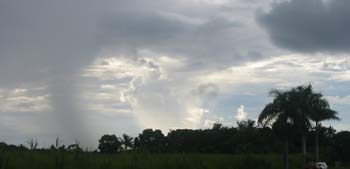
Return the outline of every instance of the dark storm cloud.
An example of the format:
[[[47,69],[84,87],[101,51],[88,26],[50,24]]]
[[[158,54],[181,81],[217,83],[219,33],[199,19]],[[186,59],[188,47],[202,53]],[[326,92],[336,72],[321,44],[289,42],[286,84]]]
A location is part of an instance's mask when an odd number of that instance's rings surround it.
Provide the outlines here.
[[[122,51],[135,49],[140,48],[144,48],[152,46],[158,46],[165,42],[175,38],[179,35],[191,29],[191,25],[187,24],[175,19],[167,18],[158,13],[147,11],[136,11],[131,16],[129,11],[126,12],[120,12],[112,16],[108,16],[99,24],[99,28],[100,32],[97,37],[100,43],[111,48],[117,48]]]
[[[126,53],[133,52],[138,49],[147,49],[176,56],[180,55],[186,57],[190,63],[201,64],[205,66],[209,66],[214,64],[224,66],[233,62],[237,64],[245,60],[255,59],[255,55],[247,55],[240,53],[240,49],[244,50],[247,47],[237,39],[240,39],[234,34],[245,27],[239,20],[230,20],[227,18],[219,16],[206,16],[206,14],[198,13],[188,16],[182,13],[177,13],[165,11],[154,11],[144,10],[132,11],[134,10],[117,12],[102,19],[98,26],[98,42],[104,46],[117,51],[117,53],[124,52]],[[198,63],[199,60],[204,63]]]
[[[266,29],[274,43],[278,46],[289,49],[306,52],[320,52],[324,51],[329,52],[340,52],[349,51],[350,47],[350,1],[346,0],[330,0],[326,1],[318,0],[292,0],[272,4],[272,8],[268,13],[259,12],[257,18],[261,25]]]
[[[40,0],[26,1],[14,0],[16,1],[4,0],[1,2],[0,25],[0,48],[1,52],[0,59],[1,71],[4,75],[1,80],[1,84],[5,84],[29,82],[37,80],[45,76],[59,75],[72,73],[78,68],[87,63],[93,57],[96,46],[93,40],[93,35],[95,26],[93,22],[88,21],[93,18],[94,11],[88,11],[92,8],[81,4],[77,1],[46,1]],[[81,12],[87,14],[85,16]]]
[[[19,86],[23,86],[29,90],[34,86],[38,87],[47,86],[46,93],[50,95],[50,102],[53,109],[40,116],[41,120],[46,123],[36,123],[30,120],[15,124],[20,126],[30,124],[45,132],[51,131],[52,135],[63,136],[71,140],[75,138],[80,138],[89,139],[85,129],[84,119],[79,108],[77,108],[76,83],[77,75],[80,69],[87,64],[89,64],[96,54],[98,47],[94,41],[95,27],[96,29],[95,21],[101,8],[95,7],[93,1],[56,1],[34,0],[30,1],[14,0],[0,0],[0,55],[0,87],[15,88]]]

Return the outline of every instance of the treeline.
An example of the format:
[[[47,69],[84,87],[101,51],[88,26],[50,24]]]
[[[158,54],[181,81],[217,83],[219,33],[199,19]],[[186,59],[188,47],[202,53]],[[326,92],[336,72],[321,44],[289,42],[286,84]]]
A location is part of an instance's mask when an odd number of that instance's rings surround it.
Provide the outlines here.
[[[125,137],[119,138],[114,135],[104,135],[99,141],[99,150],[103,153],[116,153],[126,151],[146,152],[157,153],[216,153],[239,154],[255,154],[278,153],[282,152],[281,148],[284,144],[270,127],[259,127],[251,120],[238,122],[238,127],[226,127],[216,123],[211,129],[183,129],[171,130],[166,136],[160,130],[146,129],[136,137],[129,141],[125,141]],[[343,131],[337,132],[334,128],[328,127],[320,126],[318,131],[321,157],[327,161],[350,161],[350,131]],[[290,141],[289,149],[291,153],[300,153],[301,142],[299,134],[296,132]],[[314,140],[309,140],[307,145],[309,154],[309,160],[313,160],[315,145]],[[307,136],[309,138],[315,138],[315,131],[310,131]],[[114,139],[106,140],[107,136]]]
[[[77,139],[74,144],[71,144],[67,145],[61,144],[61,140],[58,138],[57,137],[54,145],[53,143],[50,147],[46,148],[43,147],[41,148],[38,147],[38,141],[35,139],[31,138],[27,140],[26,140],[25,144],[16,145],[12,144],[8,144],[4,142],[0,142],[0,152],[5,151],[11,151],[9,152],[15,151],[19,152],[24,151],[39,151],[37,152],[44,151],[51,151],[70,152],[97,152],[97,150],[93,150],[93,151],[87,149],[83,149],[83,148],[78,141]]]
[[[103,135],[99,140],[98,150],[93,152],[106,153],[135,152],[166,153],[215,153],[238,154],[254,154],[277,153],[281,153],[281,147],[283,143],[279,140],[273,130],[268,127],[258,127],[253,120],[238,122],[238,127],[226,127],[216,123],[211,129],[183,129],[171,130],[166,136],[160,130],[146,129],[136,137],[134,138],[125,134],[120,137],[113,135]],[[322,159],[329,161],[349,161],[350,147],[350,131],[345,131],[337,132],[331,127],[320,127],[319,136],[320,146]],[[27,145],[8,145],[5,143],[0,143],[0,151],[55,151],[57,150],[71,152],[81,152],[86,151],[80,146],[78,141],[68,146],[61,145],[59,139],[56,139],[56,143],[47,148],[38,149],[36,141],[32,140],[27,141]],[[295,153],[300,153],[300,138],[296,136],[290,140],[290,152]],[[314,151],[314,146],[313,141],[308,141],[308,152]],[[313,138],[316,132],[310,132],[308,138]]]

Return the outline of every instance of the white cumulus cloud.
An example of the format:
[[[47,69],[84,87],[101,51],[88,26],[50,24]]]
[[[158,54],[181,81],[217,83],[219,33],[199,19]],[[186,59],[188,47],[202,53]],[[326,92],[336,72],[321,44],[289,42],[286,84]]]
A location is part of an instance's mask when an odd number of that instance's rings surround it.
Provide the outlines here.
[[[236,116],[235,116],[238,122],[239,121],[246,120],[247,118],[248,113],[244,110],[244,105],[240,105],[238,109],[237,108]]]

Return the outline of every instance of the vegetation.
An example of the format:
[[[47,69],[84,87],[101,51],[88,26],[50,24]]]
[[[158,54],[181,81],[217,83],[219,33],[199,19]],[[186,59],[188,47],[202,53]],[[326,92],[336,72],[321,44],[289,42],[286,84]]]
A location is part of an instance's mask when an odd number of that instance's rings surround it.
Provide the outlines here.
[[[133,137],[128,136],[127,134],[123,134],[123,138],[122,136],[121,141],[122,145],[124,145],[124,150],[128,150],[130,147],[130,150],[133,146]]]
[[[164,166],[170,168],[233,168],[238,169],[246,167],[258,166],[262,168],[271,169],[276,168],[280,169],[282,165],[282,159],[279,155],[283,143],[271,128],[265,127],[258,127],[251,121],[239,122],[239,127],[235,128],[221,127],[214,127],[210,129],[200,130],[177,130],[171,131],[165,136],[155,130],[148,129],[143,132],[133,140],[140,139],[139,143],[134,145],[126,151],[121,147],[125,147],[120,142],[116,142],[119,138],[115,136],[107,137],[101,137],[99,151],[84,152],[82,148],[73,149],[72,146],[67,146],[56,144],[48,148],[39,148],[32,150],[22,145],[8,145],[4,143],[0,143],[0,168],[10,168],[14,169],[26,167],[24,168],[132,168],[164,168]],[[337,132],[331,127],[326,127],[320,126],[319,130],[320,152],[320,158],[328,164],[333,166],[336,161],[341,161],[345,167],[350,161],[349,155],[350,151],[350,132],[346,131]],[[299,137],[291,137],[289,141],[289,166],[291,169],[298,168],[303,165],[302,155],[299,149],[301,145]],[[310,151],[314,151],[313,141],[307,144]],[[315,136],[314,130],[307,135],[311,138]],[[111,141],[101,141],[105,139]]]
[[[99,144],[98,149],[99,149],[101,153],[113,153],[120,152],[121,150],[122,143],[120,141],[116,136],[117,135],[103,135],[99,141]]]
[[[267,104],[261,113],[258,120],[263,126],[270,125],[275,132],[284,142],[284,168],[288,169],[288,157],[289,141],[291,137],[299,135],[301,139],[303,159],[304,165],[306,162],[306,136],[309,131],[310,133],[311,125],[311,120],[315,122],[315,161],[319,161],[318,125],[320,121],[332,119],[338,119],[337,112],[331,109],[327,101],[323,97],[321,93],[314,92],[311,85],[300,86],[286,90],[271,90],[270,95],[274,98],[271,103]]]
[[[246,155],[208,154],[167,154],[127,153],[113,154],[87,153],[82,153],[77,156],[73,153],[51,152],[9,152],[0,154],[0,167],[8,169],[71,169],[76,169],[80,168],[87,169],[162,169],[177,169],[181,168],[186,169],[217,169],[221,168],[234,169],[280,169],[280,160],[278,155]],[[291,165],[295,169],[300,168],[300,157],[296,156],[292,156]]]

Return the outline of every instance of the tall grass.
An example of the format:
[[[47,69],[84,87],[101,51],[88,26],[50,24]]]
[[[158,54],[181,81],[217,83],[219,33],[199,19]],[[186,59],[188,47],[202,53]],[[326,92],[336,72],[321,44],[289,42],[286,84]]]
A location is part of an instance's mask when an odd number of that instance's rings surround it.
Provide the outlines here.
[[[78,155],[74,153],[54,151],[46,152],[41,152],[30,151],[26,152],[2,152],[0,155],[0,168],[3,169],[188,169],[267,169],[280,169],[282,165],[280,155],[276,154],[266,155],[238,155],[216,154],[161,154],[133,153],[111,154],[87,153],[79,153]],[[291,169],[301,169],[301,156],[292,155],[290,159]]]

